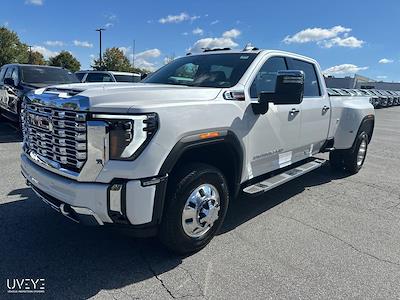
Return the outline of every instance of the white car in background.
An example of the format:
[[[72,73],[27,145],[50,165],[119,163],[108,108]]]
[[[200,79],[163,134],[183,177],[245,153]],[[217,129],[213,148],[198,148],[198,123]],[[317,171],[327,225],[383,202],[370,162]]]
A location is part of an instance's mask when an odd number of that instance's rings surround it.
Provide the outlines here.
[[[93,71],[87,70],[89,71],[79,71],[75,73],[75,74],[82,83],[89,82],[139,82],[143,76],[138,73],[123,72],[109,71]]]

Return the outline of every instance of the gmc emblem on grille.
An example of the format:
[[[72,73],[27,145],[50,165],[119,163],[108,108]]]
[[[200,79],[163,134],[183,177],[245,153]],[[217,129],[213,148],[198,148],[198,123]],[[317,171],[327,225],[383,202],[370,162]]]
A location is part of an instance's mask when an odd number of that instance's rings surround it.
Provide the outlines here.
[[[52,132],[53,130],[53,126],[52,121],[50,118],[38,115],[30,114],[29,116],[29,120],[30,124],[42,129],[48,130]]]

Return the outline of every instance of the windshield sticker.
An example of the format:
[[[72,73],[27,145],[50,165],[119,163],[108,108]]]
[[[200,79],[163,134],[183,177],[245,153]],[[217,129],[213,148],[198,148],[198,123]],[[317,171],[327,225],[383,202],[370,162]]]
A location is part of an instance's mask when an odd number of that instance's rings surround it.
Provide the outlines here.
[[[248,59],[250,57],[248,56],[240,56],[240,59]]]

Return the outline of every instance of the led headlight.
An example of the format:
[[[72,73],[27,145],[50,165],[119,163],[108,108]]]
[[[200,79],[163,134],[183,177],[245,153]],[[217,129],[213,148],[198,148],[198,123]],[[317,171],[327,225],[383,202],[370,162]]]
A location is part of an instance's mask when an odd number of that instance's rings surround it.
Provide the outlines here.
[[[139,155],[154,135],[158,127],[158,119],[157,114],[151,113],[153,114],[137,115],[115,115],[95,114],[92,118],[104,120],[108,124],[109,142],[109,159],[114,160],[133,160]]]

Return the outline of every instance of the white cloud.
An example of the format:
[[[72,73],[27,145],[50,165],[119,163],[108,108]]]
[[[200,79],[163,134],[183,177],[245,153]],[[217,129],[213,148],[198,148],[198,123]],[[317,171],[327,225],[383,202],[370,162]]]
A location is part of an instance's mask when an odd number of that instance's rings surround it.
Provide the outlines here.
[[[335,26],[329,29],[319,28],[308,28],[301,31],[297,33],[292,36],[287,36],[283,41],[288,44],[293,43],[302,43],[315,42],[324,40],[336,37],[341,33],[351,32],[351,29],[340,26]]]
[[[155,48],[154,49],[150,49],[136,54],[135,57],[135,66],[138,67],[146,69],[151,71],[155,71],[158,67],[156,62],[153,60],[161,56],[161,52],[159,49]]]
[[[234,48],[238,46],[238,45],[235,41],[230,38],[221,37],[219,38],[204,38],[197,41],[194,44],[189,50],[189,52],[201,52],[206,48],[212,49],[215,48]]]
[[[88,42],[89,41],[83,41],[75,40],[74,39],[73,44],[78,47],[88,48],[92,48],[93,46],[93,44]]]
[[[115,14],[108,14],[104,16],[108,19],[108,20],[113,21],[117,20],[117,15]]]
[[[298,43],[307,43],[314,42],[321,46],[325,48],[330,48],[334,46],[346,47],[355,48],[360,48],[366,42],[360,40],[353,36],[348,36],[352,29],[343,27],[339,25],[331,28],[308,28],[301,31],[291,36],[286,36],[283,41],[283,42],[287,44]]]
[[[26,0],[25,3],[26,4],[34,5],[39,6],[43,5],[43,2],[45,1],[41,0]]]
[[[387,76],[385,75],[379,75],[381,76],[376,76],[377,79],[383,79],[381,80],[386,79],[387,79]]]
[[[352,36],[350,37],[344,38],[338,37],[328,40],[320,42],[319,43],[322,47],[327,48],[331,48],[334,46],[346,47],[353,48],[361,48],[362,46],[365,42],[356,38]]]
[[[195,42],[192,47],[188,49],[188,51],[193,53],[197,52],[201,52],[205,49],[222,48],[234,48],[238,46],[238,45],[234,39],[238,37],[241,33],[238,29],[230,29],[232,30],[225,31],[222,35],[221,37],[210,37],[201,39]]]
[[[193,21],[200,18],[200,16],[191,16],[188,14],[184,12],[183,12],[178,15],[169,15],[165,17],[159,19],[158,22],[162,24],[171,23],[180,23],[184,21]]]
[[[219,23],[221,21],[217,20],[215,20],[211,22],[210,25],[215,25]]]
[[[114,26],[114,23],[109,22],[104,25],[105,28],[109,28]]]
[[[159,49],[155,48],[154,49],[150,49],[136,54],[135,57],[135,59],[141,58],[145,59],[152,58],[156,58],[160,56],[161,55],[161,51]]]
[[[61,47],[65,45],[65,43],[61,41],[56,41],[58,40],[53,41],[47,40],[49,41],[44,42],[45,45],[53,47]]]
[[[8,27],[9,26],[9,22],[7,21],[6,20],[3,24],[4,27]]]
[[[53,51],[50,50],[42,46],[38,46],[36,45],[32,47],[32,51],[35,51],[40,53],[45,57],[43,58],[48,59],[50,57],[51,57],[55,56],[59,54],[59,52]]]
[[[182,35],[186,36],[190,34],[188,32],[184,32],[183,31]]]
[[[222,37],[227,38],[236,38],[242,33],[238,30],[236,29],[232,29],[223,33]]]
[[[128,55],[130,54],[131,56],[130,52],[132,52],[131,47],[125,47],[121,46],[123,47],[118,47],[118,49],[122,51],[124,55]]]
[[[385,58],[381,58],[383,59],[379,60],[379,63],[382,64],[389,64],[394,62],[394,60]]]
[[[196,28],[191,32],[195,35],[202,35],[204,34],[204,30],[198,27]]]
[[[337,65],[329,68],[323,71],[324,74],[329,75],[338,75],[353,74],[363,70],[367,70],[369,68],[367,67],[362,67],[352,64],[344,64],[340,65]]]

